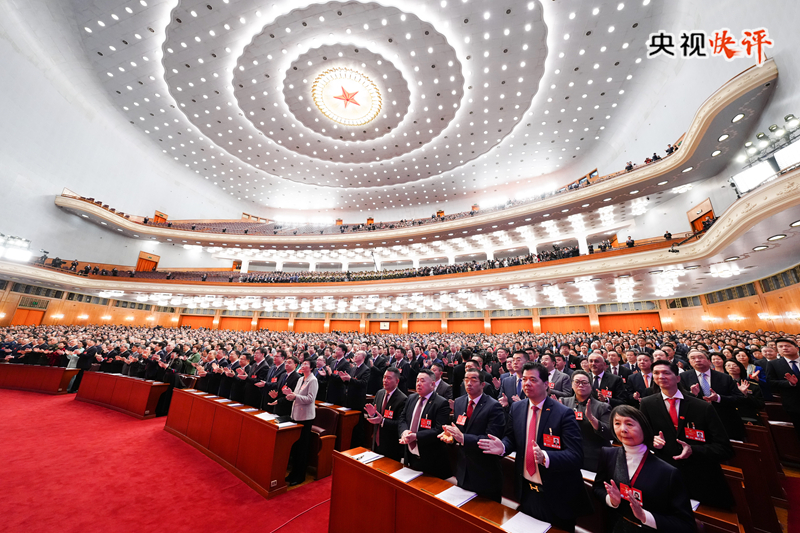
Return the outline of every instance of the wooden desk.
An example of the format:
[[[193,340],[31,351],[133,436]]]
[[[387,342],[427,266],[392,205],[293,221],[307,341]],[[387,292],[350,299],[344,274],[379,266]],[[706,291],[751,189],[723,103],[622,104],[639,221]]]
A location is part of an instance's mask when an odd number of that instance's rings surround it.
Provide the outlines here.
[[[38,392],[49,394],[66,394],[70,381],[79,371],[78,369],[69,369],[61,367],[40,366],[20,364],[0,363],[0,388],[14,389]]]
[[[452,530],[462,533],[502,533],[501,525],[517,514],[516,510],[478,496],[458,509],[434,496],[453,486],[449,482],[424,475],[406,484],[388,475],[402,468],[399,462],[386,458],[379,459],[366,465],[350,458],[367,450],[363,448],[357,448],[343,453],[334,452],[334,465],[330,508],[329,533],[351,533],[356,530],[360,533],[435,533]],[[352,509],[353,487],[358,487],[359,494],[368,494],[373,512],[365,517],[354,516]],[[564,531],[551,527],[550,532],[559,533]]]
[[[168,389],[169,385],[165,383],[115,374],[85,371],[75,400],[77,400],[98,405],[121,412],[140,419],[147,419],[154,418],[157,404],[162,394]]]
[[[274,421],[267,422],[255,416],[265,411],[244,412],[249,406],[232,407],[227,404],[237,404],[214,395],[190,389],[174,389],[165,427],[166,431],[180,438],[220,464],[267,499],[286,492],[285,477],[292,445],[299,439],[302,426],[295,424],[280,429]]]
[[[354,410],[341,410],[346,408],[336,405],[322,405],[327,402],[316,401],[315,405],[317,409],[332,409],[337,411],[340,415],[338,419],[336,435],[336,441],[335,450],[340,451],[344,451],[351,448],[351,443],[353,430],[361,419],[362,412]]]

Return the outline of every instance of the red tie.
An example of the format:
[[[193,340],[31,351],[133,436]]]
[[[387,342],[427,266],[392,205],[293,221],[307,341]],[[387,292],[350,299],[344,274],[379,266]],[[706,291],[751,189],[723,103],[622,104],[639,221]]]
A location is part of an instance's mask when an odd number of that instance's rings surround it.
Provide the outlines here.
[[[668,398],[668,402],[670,403],[669,412],[673,424],[677,429],[678,425],[678,415],[676,405],[677,398]]]
[[[466,412],[466,417],[469,419],[471,416],[473,412],[474,406],[474,401],[470,400]]]
[[[612,371],[613,375],[617,376],[617,371],[616,367],[612,367]]]
[[[389,392],[385,392],[380,413],[381,417],[385,413],[387,401],[389,396]],[[380,445],[380,425],[375,425],[375,441],[377,445]]]
[[[534,446],[536,442],[537,432],[536,433],[537,425],[537,417],[538,407],[533,405],[533,408],[529,424],[529,440],[526,451],[525,460],[525,464],[526,470],[531,477],[536,473],[537,467],[534,450]]]

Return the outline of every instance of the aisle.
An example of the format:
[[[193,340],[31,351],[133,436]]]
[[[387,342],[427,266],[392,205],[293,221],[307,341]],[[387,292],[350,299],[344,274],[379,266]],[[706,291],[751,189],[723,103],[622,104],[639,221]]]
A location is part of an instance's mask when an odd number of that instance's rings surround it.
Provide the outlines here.
[[[305,485],[279,497],[267,501],[222,467],[179,439],[163,431],[165,418],[141,421],[111,410],[74,400],[74,395],[55,397],[41,394],[0,389],[0,433],[2,437],[3,459],[0,463],[0,513],[5,533],[60,532],[144,533],[153,531],[224,532],[231,531],[269,533],[280,527],[277,533],[295,533],[327,530],[331,478]],[[299,519],[291,520],[306,511]]]

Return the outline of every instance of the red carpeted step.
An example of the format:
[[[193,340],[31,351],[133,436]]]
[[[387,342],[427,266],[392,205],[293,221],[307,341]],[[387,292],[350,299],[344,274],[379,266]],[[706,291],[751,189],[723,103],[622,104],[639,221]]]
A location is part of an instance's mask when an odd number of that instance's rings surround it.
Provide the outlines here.
[[[310,530],[311,518],[316,525],[315,531],[327,531],[328,504],[324,502],[330,498],[330,478],[305,485],[268,502],[222,467],[185,443],[163,431],[165,418],[141,421],[120,413],[74,400],[74,395],[58,397],[18,391],[0,390],[0,425],[4,450],[0,468],[2,531],[9,533],[32,533],[41,531],[114,533],[164,531],[201,533],[230,531],[268,533],[285,524],[280,533]],[[310,508],[298,520],[291,520]]]

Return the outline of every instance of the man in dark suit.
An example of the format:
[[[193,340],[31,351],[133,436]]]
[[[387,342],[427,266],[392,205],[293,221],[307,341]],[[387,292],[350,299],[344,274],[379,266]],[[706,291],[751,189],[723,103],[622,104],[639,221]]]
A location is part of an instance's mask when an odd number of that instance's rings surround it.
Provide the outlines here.
[[[637,337],[637,344],[631,348],[638,353],[648,353],[652,354],[654,350],[646,345],[646,341],[644,337]]]
[[[610,351],[606,354],[608,365],[607,371],[612,375],[622,378],[623,384],[627,384],[627,381],[633,371],[622,364],[620,355],[614,351]]]
[[[500,456],[484,454],[478,446],[479,439],[489,439],[488,435],[500,436],[504,434],[505,414],[502,407],[497,401],[483,393],[484,375],[476,369],[471,369],[465,372],[464,385],[467,393],[455,400],[454,409],[455,423],[445,426],[445,431],[439,435],[439,439],[449,444],[457,443],[456,450],[457,456],[456,477],[458,486],[466,490],[475,492],[480,496],[499,502],[501,501],[503,482]]]
[[[354,353],[353,363],[348,373],[340,373],[341,379],[346,383],[347,387],[345,402],[344,406],[363,413],[366,402],[367,389],[372,369],[365,362],[366,354],[363,350],[359,350]],[[366,432],[363,421],[360,417],[353,430],[352,439],[354,446],[361,446],[364,442],[364,436]]]
[[[395,351],[394,357],[389,366],[394,366],[398,371],[400,375],[400,379],[398,385],[398,390],[407,395],[409,391],[409,385],[414,386],[415,384],[408,381],[411,373],[410,364],[406,359],[405,355],[406,353],[404,348],[398,347]]]
[[[373,346],[371,350],[371,356],[367,359],[366,363],[370,368],[370,374],[367,389],[367,394],[374,394],[381,388],[383,373],[389,365],[389,358],[381,354],[377,346]]]
[[[602,401],[608,401],[612,408],[626,403],[628,397],[626,388],[621,378],[610,374],[607,370],[605,361],[599,352],[595,352],[590,355],[588,359],[592,374],[592,388],[598,399]]]
[[[636,365],[639,371],[632,374],[628,380],[627,385],[631,405],[638,406],[641,399],[658,392],[659,390],[652,377],[652,356],[646,353],[642,353],[637,355]]]
[[[767,364],[767,380],[771,391],[781,396],[781,401],[785,411],[792,420],[795,429],[800,439],[800,387],[797,386],[800,379],[800,359],[796,342],[787,338],[779,338],[776,342],[776,347],[780,356]]]
[[[689,353],[689,360],[693,370],[683,372],[680,376],[680,380],[683,387],[696,397],[711,403],[722,421],[729,438],[742,441],[746,439],[746,435],[743,421],[736,408],[747,400],[729,375],[711,369],[711,363],[709,357],[705,352],[694,350]]]
[[[514,353],[511,359],[511,372],[502,376],[500,386],[498,393],[498,401],[506,408],[514,402],[527,399],[522,386],[522,373],[524,364],[528,359],[528,353],[519,351]]]
[[[661,360],[653,364],[653,376],[661,392],[642,399],[641,409],[656,436],[653,445],[656,455],[680,470],[691,498],[712,506],[728,508],[733,504],[733,499],[722,472],[720,464],[734,455],[728,435],[716,411],[709,403],[682,392],[679,388],[679,372],[676,364]]]
[[[77,368],[80,369],[73,382],[72,383],[72,387],[68,392],[73,393],[78,391],[84,372],[91,369],[91,365],[95,359],[95,355],[97,350],[92,340],[86,340],[86,347],[83,352],[78,354]]]
[[[341,406],[344,405],[346,396],[346,384],[342,377],[349,374],[350,364],[344,356],[348,348],[343,344],[339,344],[335,351],[335,360],[333,365],[326,366],[326,372],[328,376],[328,382],[326,398],[326,402]]]
[[[444,370],[444,363],[433,363],[430,368],[434,374],[435,384],[435,391],[438,395],[443,397],[448,400],[453,400],[453,395],[452,386],[445,382],[442,378]]]
[[[510,410],[510,417],[502,440],[492,435],[479,441],[478,446],[487,454],[504,455],[516,451],[516,469],[517,497],[520,503],[519,510],[535,518],[567,531],[574,531],[577,515],[591,512],[592,506],[588,498],[580,470],[583,463],[583,453],[580,430],[573,411],[548,396],[547,369],[540,364],[529,362],[523,368],[523,386],[529,401],[514,402]]]
[[[262,393],[263,395],[263,401],[260,408],[269,412],[274,412],[275,402],[279,394],[282,382],[287,371],[285,363],[286,353],[284,350],[278,350],[273,358],[274,364],[270,366],[267,372],[266,383],[263,387]]]
[[[416,392],[409,396],[399,422],[400,444],[404,445],[404,464],[410,468],[444,479],[450,477],[449,462],[442,459],[447,456],[444,445],[437,437],[443,431],[443,427],[450,422],[450,407],[448,401],[434,393],[434,375],[429,369],[421,369],[417,375]]]
[[[260,349],[254,352],[254,362],[249,366],[247,374],[239,374],[237,377],[245,382],[244,391],[244,403],[252,407],[261,408],[263,397],[262,390],[266,385],[270,368],[265,360],[263,351]]]
[[[560,401],[575,412],[575,417],[581,430],[584,457],[583,468],[593,472],[597,472],[599,455],[601,448],[610,446],[614,437],[609,425],[610,404],[591,399],[592,390],[591,383],[591,376],[583,370],[576,370],[572,376],[572,384],[574,396],[560,398]]]
[[[372,451],[398,461],[403,457],[403,448],[399,442],[399,420],[406,404],[407,396],[397,388],[400,378],[400,373],[394,366],[387,368],[383,376],[383,388],[376,393],[374,402],[365,406],[365,416],[368,422],[374,426]]]
[[[272,396],[273,390],[270,391],[269,403],[275,402],[272,412],[279,416],[290,416],[292,409],[292,401],[288,400],[284,391],[284,387],[288,387],[293,392],[301,376],[297,369],[299,365],[299,359],[294,356],[290,356],[284,362],[285,371],[280,377],[278,384],[278,388],[274,397]]]

